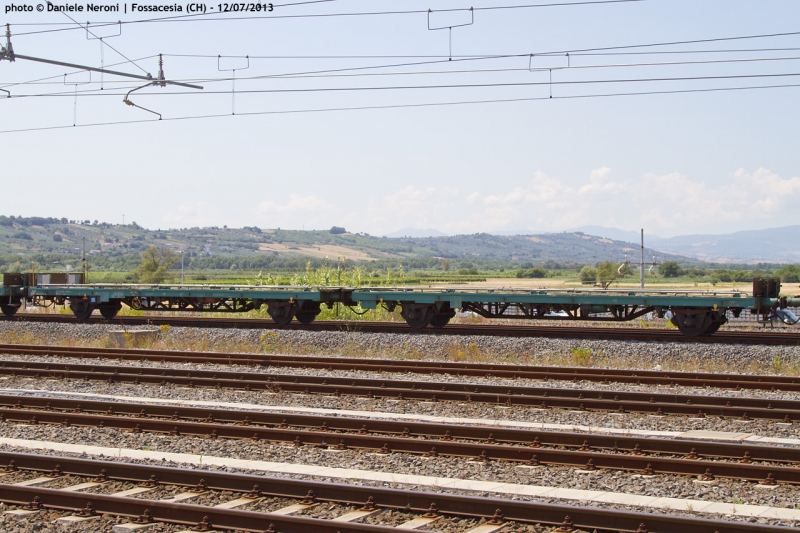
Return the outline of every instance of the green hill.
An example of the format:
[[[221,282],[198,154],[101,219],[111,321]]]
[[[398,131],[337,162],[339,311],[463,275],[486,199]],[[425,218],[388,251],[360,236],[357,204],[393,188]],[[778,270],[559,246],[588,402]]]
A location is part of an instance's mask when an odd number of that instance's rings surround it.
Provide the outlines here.
[[[93,270],[131,271],[139,262],[141,252],[149,246],[168,247],[183,254],[188,269],[240,269],[267,268],[289,270],[303,268],[308,260],[317,265],[327,258],[334,262],[342,258],[368,266],[402,265],[407,268],[439,268],[446,258],[453,269],[473,268],[510,269],[544,265],[555,268],[555,264],[572,267],[607,260],[622,261],[627,250],[634,259],[639,249],[629,243],[577,233],[564,233],[518,236],[501,236],[481,234],[420,238],[390,238],[342,232],[340,228],[329,231],[306,231],[274,229],[217,227],[149,230],[132,223],[125,225],[40,217],[0,217],[0,270],[28,269],[33,260],[48,270],[53,265],[77,264],[84,247]],[[659,259],[685,260],[679,256],[664,256]]]

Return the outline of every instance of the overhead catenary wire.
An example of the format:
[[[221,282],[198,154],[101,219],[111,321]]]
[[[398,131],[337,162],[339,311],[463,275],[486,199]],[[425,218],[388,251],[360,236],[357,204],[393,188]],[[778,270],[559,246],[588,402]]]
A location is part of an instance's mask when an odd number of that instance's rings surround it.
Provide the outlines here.
[[[74,126],[63,125],[1,130],[0,134],[5,134],[66,129],[138,124],[154,122],[167,122],[253,116],[360,111],[436,107],[524,102],[600,98],[699,93],[748,90],[761,90],[800,87],[799,84],[781,84],[762,86],[754,86],[714,88],[685,89],[620,93],[573,95],[545,97],[532,97],[467,101],[400,104],[330,108],[257,111],[238,113],[234,115],[227,113],[173,117],[169,117],[162,120],[157,119],[143,120],[115,121],[81,124]]]
[[[4,87],[8,87],[26,85],[37,84],[44,81],[54,79],[59,79],[66,75],[72,75],[87,71],[85,70],[76,70],[73,72],[62,74],[21,82],[0,82],[0,86]],[[158,53],[154,55],[147,56],[136,59],[136,61],[142,61],[156,57],[158,57]],[[124,60],[123,62],[115,63],[107,66],[112,67],[128,63]],[[62,84],[62,82],[58,82],[58,84]]]
[[[607,64],[560,66],[525,68],[468,69],[455,70],[451,69],[439,71],[434,70],[393,72],[347,73],[273,74],[268,74],[237,78],[237,81],[249,81],[271,79],[305,79],[328,78],[377,77],[420,75],[476,74],[514,72],[540,72],[556,70],[577,70],[607,68],[649,67],[724,64],[800,60],[800,56],[792,56],[790,57],[764,58],[743,58],[719,60],[711,60],[647,63],[623,63]],[[190,81],[206,82],[211,83],[231,80],[231,78],[197,78]]]
[[[563,54],[581,54],[589,52],[605,52],[622,49],[627,50],[637,48],[667,46],[695,43],[767,38],[771,37],[800,35],[800,31],[792,32],[721,37],[707,39],[653,43],[647,43],[630,45],[608,46],[602,47],[528,53],[490,55],[478,56],[468,56],[454,59],[458,61],[473,61],[508,58],[538,56],[543,56]],[[446,56],[435,56],[443,59],[431,61],[399,63],[387,65],[375,65],[313,71],[298,73],[289,73],[286,75],[295,74],[311,74],[333,72],[340,72],[372,69],[427,65],[441,63],[450,63]],[[162,54],[166,57],[212,57],[216,59],[221,56],[205,56],[194,54]],[[251,59],[262,57],[268,58],[270,56],[250,56]],[[238,56],[223,56],[232,58]],[[151,58],[156,56],[148,56]]]
[[[268,74],[245,77],[238,77],[234,79],[239,82],[266,80],[323,79],[338,78],[407,76],[422,75],[485,74],[531,72],[544,72],[556,70],[567,70],[576,71],[588,69],[611,68],[644,67],[675,66],[764,62],[800,60],[800,55],[789,57],[765,58],[755,58],[670,62],[646,63],[627,63],[584,65],[560,66],[524,68],[468,69],[435,71],[437,70],[392,72],[364,73],[297,74]],[[233,77],[216,77],[214,78],[197,78],[175,79],[171,81],[214,83],[232,81]],[[49,84],[62,85],[62,82],[42,82],[41,84]],[[100,84],[100,81],[91,81],[84,84]],[[129,80],[120,80],[115,83],[129,83]],[[108,84],[114,82],[104,81]]]
[[[376,69],[412,65],[427,65],[433,62],[384,65],[293,73],[266,74],[235,78],[239,81],[247,81],[271,79],[299,79],[365,77],[377,77],[414,75],[487,74],[511,72],[562,70],[575,70],[605,68],[651,67],[719,64],[752,63],[799,60],[800,56],[783,56],[779,57],[741,58],[635,63],[590,64],[586,65],[554,66],[528,68],[514,67],[504,68],[429,70],[368,73],[346,73],[351,70]],[[61,81],[45,81],[63,77],[59,75],[23,82],[0,82],[0,87],[19,85],[62,85]],[[196,77],[192,78],[175,78],[171,81],[187,82],[192,81],[209,83],[231,81],[230,77]],[[105,80],[105,84],[122,83],[130,83],[126,80]],[[137,59],[137,61],[158,57],[158,54]],[[451,61],[442,60],[441,63],[453,64]],[[90,84],[100,84],[100,81],[91,81]],[[77,71],[67,75],[77,74],[84,71]],[[124,64],[120,62],[109,66]]]
[[[277,79],[281,80],[304,79],[346,78],[359,77],[379,77],[429,75],[471,74],[487,74],[521,72],[542,72],[556,70],[570,70],[575,71],[588,69],[611,68],[648,67],[724,64],[787,61],[800,60],[800,56],[788,57],[748,58],[647,63],[624,63],[557,66],[526,68],[522,67],[485,69],[460,69],[389,72],[366,73],[290,74],[267,74],[236,78],[228,77],[172,79],[172,81],[187,81],[210,83],[232,81],[252,81]],[[31,84],[50,84],[61,85],[63,82],[31,82]],[[91,81],[84,84],[100,84],[100,81]],[[120,80],[116,83],[130,83],[126,80]],[[104,83],[114,83],[108,81]]]
[[[86,30],[86,32],[90,34],[97,39],[99,39],[102,45],[106,46],[115,52],[123,58],[129,63],[133,64],[137,68],[149,76],[149,73],[135,62],[101,38],[94,33],[90,31],[88,27],[89,25],[84,26],[76,21],[65,11],[59,11],[79,27]],[[47,5],[52,6],[51,0],[47,0]]]
[[[385,57],[432,59],[434,61],[400,62],[390,65],[372,65],[300,72],[269,74],[238,79],[249,81],[276,79],[381,77],[390,76],[482,74],[509,72],[521,72],[530,69],[514,68],[484,68],[441,70],[421,70],[411,69],[400,72],[373,72],[379,69],[395,69],[444,63],[453,64],[446,55],[431,56],[327,56],[338,59],[378,59]],[[659,77],[636,79],[590,80],[558,80],[551,82],[450,84],[408,85],[381,87],[335,87],[284,89],[259,89],[239,91],[243,94],[252,93],[344,91],[376,91],[383,90],[412,91],[426,89],[450,89],[547,85],[552,86],[574,84],[662,82],[758,78],[781,76],[796,76],[800,74],[790,73],[775,74],[742,74],[723,76],[681,77]],[[766,34],[627,45],[562,51],[495,55],[457,56],[453,58],[466,61],[511,59],[521,57],[527,58],[531,56],[548,57],[570,54],[574,56],[594,56],[703,53],[731,53],[731,50],[656,50],[652,48],[748,39],[782,37],[800,35],[800,31]],[[594,65],[578,65],[569,67],[573,70],[584,69],[644,67],[662,67],[676,65],[699,65],[715,63],[726,63],[795,60],[799,57],[769,57],[765,58],[736,58],[712,60],[623,63]],[[626,94],[662,94],[708,90],[726,90],[730,88],[706,88],[704,89],[657,91]],[[59,96],[59,92],[37,95],[15,95],[13,98]],[[211,82],[228,81],[232,78],[186,78]],[[176,57],[205,57],[198,54],[164,54]],[[777,48],[740,49],[742,52],[769,51]],[[552,66],[537,68],[548,71],[557,70],[568,67]],[[88,97],[101,95],[92,90],[79,92]],[[187,92],[167,92],[159,95],[194,94]],[[210,91],[206,94],[228,94],[228,91]],[[494,6],[494,8],[518,8],[521,6]],[[294,60],[304,56],[285,56]],[[69,92],[68,96],[74,96],[78,90]],[[556,95],[554,99],[565,98],[565,95]],[[68,17],[77,25],[82,28],[81,24]],[[796,50],[799,48],[785,48],[781,50]],[[308,56],[308,58],[319,58],[324,56]],[[617,3],[613,2],[586,2],[591,3]],[[592,95],[573,96],[578,97],[592,97]],[[60,74],[49,79],[61,78]],[[262,56],[270,59],[278,56]],[[256,60],[260,56],[249,56]],[[119,81],[115,84],[122,84],[127,82]],[[17,81],[14,85],[26,83]],[[451,11],[467,10],[459,8]],[[789,88],[795,85],[782,85]]]
[[[634,48],[667,46],[692,43],[725,41],[747,39],[768,38],[768,37],[800,35],[800,32],[785,32],[779,33],[722,37],[708,39],[683,41],[672,41],[668,42],[625,45],[555,51],[534,52],[533,56],[545,56],[570,53],[576,55],[589,52],[605,52],[622,49],[629,50]],[[299,73],[288,73],[284,75],[312,74],[366,70],[384,68],[394,68],[412,66],[428,65],[440,63],[451,63],[445,56],[434,56],[443,58],[441,60],[399,63],[384,65],[377,65],[310,71]],[[520,53],[518,54],[503,54],[491,56],[473,56],[458,58],[454,58],[454,61],[474,61],[522,57],[529,57],[532,53]],[[171,54],[162,54],[166,57],[187,57],[187,55]],[[188,55],[195,57],[204,57],[199,55]],[[249,56],[254,59],[260,56]],[[18,85],[15,83],[4,86]],[[146,58],[156,57],[152,55]],[[208,56],[216,58],[220,56]],[[61,76],[53,76],[52,79]],[[49,78],[40,78],[44,80]]]
[[[640,83],[663,82],[676,82],[721,80],[779,78],[800,76],[800,71],[792,73],[750,74],[707,76],[691,76],[660,78],[635,78],[592,80],[566,80],[558,81],[490,83],[433,85],[385,86],[363,87],[288,88],[284,89],[261,89],[239,90],[237,94],[317,93],[328,92],[396,91],[404,91],[450,89],[478,89],[508,87],[560,86],[580,85]],[[230,91],[175,91],[167,92],[161,91],[157,93],[144,93],[139,96],[144,97],[186,95],[207,95],[230,94]],[[43,97],[71,96],[75,93],[71,92],[32,94],[34,95],[13,95],[11,99]],[[92,91],[86,93],[83,97],[100,96],[119,96],[122,94],[105,91],[96,93]]]
[[[329,59],[333,60],[350,59],[446,59],[450,57],[457,58],[472,58],[476,59],[500,57],[526,57],[531,53],[508,53],[506,54],[465,54],[461,55],[455,54],[451,56],[439,54],[419,55],[406,55],[402,54],[386,55],[246,55],[174,54],[162,54],[166,57],[212,59],[220,58],[241,59],[248,57],[252,60],[258,59],[269,60],[284,59],[288,60],[305,59]],[[721,49],[719,49],[630,52],[607,52],[589,53],[575,52],[570,55],[591,56],[645,55],[690,54],[752,52],[781,51],[798,51],[800,47],[780,47],[776,48]],[[540,52],[533,55],[540,56],[555,55],[559,52]]]

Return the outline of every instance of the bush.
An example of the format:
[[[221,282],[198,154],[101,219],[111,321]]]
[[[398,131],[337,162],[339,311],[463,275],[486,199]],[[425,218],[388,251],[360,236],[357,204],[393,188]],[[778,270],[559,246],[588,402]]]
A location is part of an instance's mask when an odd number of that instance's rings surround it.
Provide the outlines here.
[[[674,261],[668,261],[661,264],[658,269],[659,274],[666,278],[676,278],[682,275],[683,273],[678,263]]]
[[[596,282],[597,278],[597,270],[592,267],[587,265],[582,268],[579,274],[579,278],[582,284],[592,284]]]
[[[573,364],[577,366],[588,366],[590,365],[593,353],[591,349],[578,347],[571,348],[572,360]]]
[[[715,278],[722,282],[729,282],[733,281],[733,276],[729,271],[723,270],[719,270],[715,272]]]
[[[63,240],[62,236],[57,234],[53,236],[53,241],[56,242],[62,242]]]
[[[516,276],[518,278],[543,278],[547,277],[548,272],[543,268],[535,267],[537,268],[533,268],[522,270],[517,271]]]
[[[714,272],[714,277],[718,279],[723,282],[741,281],[745,281],[753,277],[751,272],[747,271],[718,270]]]
[[[702,269],[694,268],[689,268],[684,271],[684,275],[688,277],[694,278],[703,277],[706,275],[706,271]]]
[[[32,236],[29,234],[25,232],[18,232],[14,234],[13,233],[12,238],[18,239],[29,240],[33,240]]]

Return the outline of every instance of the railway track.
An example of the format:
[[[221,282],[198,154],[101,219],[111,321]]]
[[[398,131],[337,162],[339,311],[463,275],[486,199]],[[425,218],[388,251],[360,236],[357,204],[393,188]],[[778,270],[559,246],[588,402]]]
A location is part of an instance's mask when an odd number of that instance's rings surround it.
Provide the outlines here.
[[[0,464],[6,467],[0,479],[0,501],[39,512],[43,509],[75,510],[78,519],[93,519],[102,514],[127,516],[142,524],[156,521],[177,524],[194,525],[196,530],[224,529],[240,531],[289,533],[314,531],[324,533],[386,533],[410,527],[413,519],[419,527],[459,517],[475,520],[468,533],[490,533],[515,524],[546,525],[560,532],[583,530],[592,531],[654,533],[681,531],[685,533],[785,533],[794,528],[744,522],[712,520],[690,517],[560,505],[535,502],[394,489],[219,472],[42,455],[0,452]],[[114,494],[86,493],[112,481],[126,482],[135,489]],[[194,504],[193,500],[221,491],[234,494],[215,506]],[[408,521],[392,527],[380,523],[387,511],[401,513]],[[15,484],[2,483],[4,477],[17,475],[20,471],[44,475]],[[314,518],[314,508],[323,503],[338,516],[331,519]],[[167,485],[175,487],[169,499],[145,499]],[[74,478],[75,483],[58,489],[41,486],[66,477]],[[260,513],[257,508],[268,508],[271,502],[281,503],[283,507]],[[130,492],[138,492],[143,497],[131,498]],[[379,518],[371,523],[362,523],[369,517]]]
[[[418,374],[446,374],[473,377],[487,377],[549,381],[584,381],[602,383],[628,383],[642,385],[679,386],[704,388],[800,391],[800,377],[750,374],[725,374],[701,372],[660,371],[576,367],[397,360],[307,356],[294,356],[238,353],[214,353],[180,352],[164,350],[118,349],[29,345],[0,344],[0,353],[24,355],[40,355],[87,359],[116,359],[130,361],[156,361],[180,363],[236,365],[368,372]],[[330,378],[315,379],[306,375],[307,383],[332,382]],[[371,387],[386,385],[387,379],[375,379]],[[391,384],[400,383],[392,378]],[[420,381],[419,387],[426,386]],[[496,393],[503,392],[495,388]]]
[[[706,396],[684,394],[617,391],[493,385],[480,385],[446,382],[340,377],[250,372],[227,372],[208,370],[191,370],[157,367],[74,364],[4,360],[0,359],[0,376],[78,380],[136,384],[176,385],[194,388],[229,389],[328,396],[334,397],[345,395],[367,398],[432,402],[447,401],[485,403],[507,407],[519,406],[541,409],[559,408],[581,411],[630,412],[656,415],[715,416],[745,420],[756,419],[778,420],[789,423],[800,420],[800,401],[740,397]]]
[[[723,344],[782,345],[794,346],[800,345],[800,333],[767,331],[756,332],[738,331],[719,331],[711,336],[687,337],[676,330],[633,328],[603,327],[534,326],[528,325],[515,326],[486,324],[449,324],[445,327],[414,329],[404,323],[356,321],[316,321],[310,324],[291,323],[287,325],[280,325],[271,320],[263,319],[184,317],[161,316],[123,317],[106,320],[98,316],[80,321],[70,315],[20,313],[12,317],[0,316],[0,321],[21,322],[46,322],[76,324],[115,324],[121,327],[147,325],[159,326],[163,325],[203,328],[264,329],[319,331],[354,331],[374,333],[388,333],[517,337],[537,337],[579,339],[622,340],[633,340],[657,342],[681,342]]]
[[[479,402],[505,409],[548,409],[674,415],[800,421],[800,401],[680,394],[559,388],[549,379],[701,386],[736,389],[798,390],[800,384],[789,377],[699,374],[672,372],[401,361],[380,361],[351,358],[277,356],[260,354],[185,353],[153,350],[66,348],[47,346],[0,345],[0,353],[68,357],[75,363],[0,359],[0,377],[91,381],[98,383],[167,384],[190,388],[224,388],[287,396],[318,397],[350,395],[372,401]],[[302,482],[214,472],[156,467],[33,455],[0,453],[0,470],[14,455],[29,457],[13,465],[63,480],[24,487],[5,482],[0,474],[0,500],[5,504],[75,511],[80,519],[103,513],[205,528],[282,533],[300,531],[385,533],[397,529],[398,522],[385,523],[389,510],[410,520],[475,520],[462,533],[494,533],[540,524],[548,531],[557,531],[722,533],[791,531],[788,527],[581,506],[571,506],[331,483]],[[549,467],[617,472],[673,480],[726,478],[767,487],[800,485],[800,449],[756,444],[606,435],[335,416],[180,406],[93,399],[79,399],[0,391],[0,423],[60,428],[106,428],[128,433],[148,433],[190,439],[230,439],[303,449],[300,455],[353,450],[339,457],[363,457],[382,465],[381,455],[441,456],[473,462],[500,462],[557,474]],[[182,499],[163,499],[156,489],[137,498],[64,490],[79,484],[125,481],[138,488],[152,477]],[[409,380],[409,374],[440,374],[471,376],[541,379],[534,387]],[[276,373],[281,367],[345,371],[382,372],[378,376],[353,377]],[[232,365],[229,370],[140,366],[147,362]],[[286,515],[259,504],[291,498],[283,507],[300,506],[298,514]],[[314,504],[322,502],[334,509],[324,517],[313,514]],[[317,497],[307,505],[301,503],[310,489]],[[346,522],[347,516],[367,517],[360,523]],[[234,509],[213,506],[239,500]],[[114,364],[116,360],[138,361],[137,365]],[[270,373],[253,371],[253,367],[270,367]],[[63,472],[76,479],[69,487]],[[36,435],[50,435],[51,430],[36,430]],[[115,469],[150,469],[134,473]]]
[[[800,484],[800,449],[748,444],[728,444],[694,440],[660,439],[476,427],[453,424],[409,423],[330,416],[294,415],[233,410],[191,408],[135,403],[78,400],[12,395],[1,395],[0,400],[0,422],[110,428],[137,433],[147,432],[177,436],[240,439],[342,450],[359,449],[387,455],[394,452],[441,456],[450,456],[482,461],[500,460],[534,466],[563,465],[591,470],[600,469],[629,471],[647,475],[668,474],[695,476],[704,479],[723,477],[772,485],[777,483]]]

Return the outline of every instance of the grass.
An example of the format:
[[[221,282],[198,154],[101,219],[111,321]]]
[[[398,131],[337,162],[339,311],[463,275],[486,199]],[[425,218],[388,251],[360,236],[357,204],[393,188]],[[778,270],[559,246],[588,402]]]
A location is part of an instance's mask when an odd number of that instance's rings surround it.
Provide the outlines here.
[[[575,347],[571,349],[572,360],[573,366],[582,366],[586,367],[591,366],[592,356],[593,358],[593,352],[591,349],[579,347]]]

